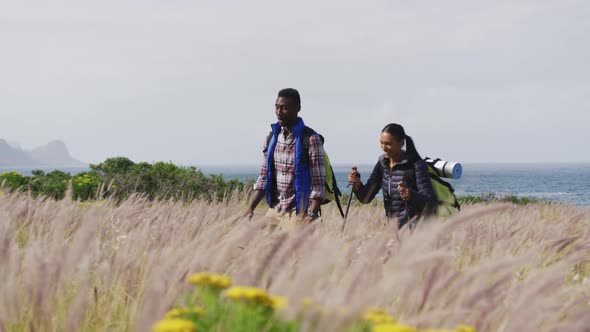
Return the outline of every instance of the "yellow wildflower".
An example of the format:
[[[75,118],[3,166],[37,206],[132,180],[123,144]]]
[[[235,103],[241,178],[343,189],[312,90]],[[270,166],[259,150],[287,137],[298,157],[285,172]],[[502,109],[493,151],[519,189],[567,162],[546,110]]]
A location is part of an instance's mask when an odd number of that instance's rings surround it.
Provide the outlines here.
[[[372,331],[375,332],[415,332],[419,331],[416,328],[404,325],[398,324],[379,324],[374,326]]]
[[[457,325],[455,329],[456,332],[477,332],[475,328],[467,325]]]
[[[364,314],[362,318],[366,321],[376,325],[381,324],[396,324],[396,319],[390,315],[384,310],[380,308],[373,307],[368,309]]]
[[[225,291],[224,297],[234,300],[242,300],[259,304],[274,310],[280,310],[286,307],[288,303],[286,298],[278,296],[271,296],[264,290],[253,287],[245,287],[237,286],[229,289]]]
[[[153,328],[153,332],[196,332],[196,327],[191,321],[183,319],[164,319],[154,324]]]
[[[172,309],[166,313],[165,318],[168,319],[181,318],[189,315],[192,316],[203,316],[207,313],[203,309],[198,307],[193,307],[195,308],[176,308]]]
[[[287,307],[288,303],[287,299],[285,297],[277,296],[271,296],[269,297],[270,307],[275,310],[279,310],[283,309]]]
[[[223,289],[230,287],[232,284],[232,280],[230,277],[222,275],[217,275],[213,274],[215,275],[211,275],[210,279],[211,285],[220,288],[225,288]]]
[[[187,281],[191,284],[196,285],[205,285],[212,286],[218,288],[226,288],[231,286],[232,282],[231,278],[227,276],[215,274],[211,274],[206,272],[201,272],[192,275],[188,277]]]
[[[170,310],[165,314],[165,318],[168,319],[180,318],[183,314],[183,310],[176,308],[174,308]]]
[[[266,291],[257,288],[251,287],[232,287],[225,292],[225,297],[236,300],[245,300],[256,301],[262,303],[269,303],[269,296]]]
[[[200,285],[203,284],[208,284],[210,278],[210,274],[205,272],[199,272],[201,273],[196,273],[189,276],[187,280],[190,284]]]

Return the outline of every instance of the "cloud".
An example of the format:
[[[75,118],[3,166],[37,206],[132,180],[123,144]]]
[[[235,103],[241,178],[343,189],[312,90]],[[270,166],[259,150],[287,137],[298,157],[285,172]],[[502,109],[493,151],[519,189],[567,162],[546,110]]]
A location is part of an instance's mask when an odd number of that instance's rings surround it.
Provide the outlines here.
[[[380,151],[375,141],[380,129],[388,122],[400,122],[411,132],[423,154],[470,162],[496,161],[501,162],[588,161],[571,142],[590,139],[583,125],[589,121],[587,96],[590,91],[590,45],[584,42],[590,27],[590,5],[583,1],[499,1],[484,4],[467,1],[448,1],[443,4],[426,1],[346,1],[300,2],[126,1],[26,3],[10,2],[0,4],[0,39],[4,43],[0,60],[0,106],[5,117],[13,120],[0,124],[1,136],[29,148],[57,138],[64,140],[77,158],[94,163],[112,155],[126,155],[142,161],[169,160],[181,163],[208,164],[259,164],[260,143],[274,118],[272,105],[278,89],[291,86],[301,90],[305,122],[325,134],[333,163],[372,162]]]

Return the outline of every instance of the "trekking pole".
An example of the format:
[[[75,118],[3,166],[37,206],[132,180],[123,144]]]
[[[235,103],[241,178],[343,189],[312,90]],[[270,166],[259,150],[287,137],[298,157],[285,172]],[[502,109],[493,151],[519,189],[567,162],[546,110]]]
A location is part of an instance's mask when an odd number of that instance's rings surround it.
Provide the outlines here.
[[[409,219],[409,217],[408,212],[409,214],[408,207],[408,202],[404,200],[403,199],[403,203],[405,212],[404,220],[404,224],[408,223]],[[408,186],[406,181],[404,179],[401,183],[401,185],[403,188],[407,188]],[[410,227],[409,225],[408,227]]]
[[[349,199],[348,199],[346,211],[344,216],[343,225],[341,231],[342,233],[344,230],[348,214],[352,199],[353,195],[354,187],[351,182],[347,187],[352,186],[350,193]],[[357,169],[356,167],[352,167],[352,169],[356,171]],[[358,173],[357,172],[357,177],[360,177]]]

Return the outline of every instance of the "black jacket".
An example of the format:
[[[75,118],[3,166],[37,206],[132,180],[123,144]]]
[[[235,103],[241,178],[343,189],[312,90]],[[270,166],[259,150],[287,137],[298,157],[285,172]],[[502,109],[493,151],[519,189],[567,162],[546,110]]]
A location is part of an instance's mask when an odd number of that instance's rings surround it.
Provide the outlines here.
[[[421,215],[425,209],[436,204],[436,197],[429,177],[426,163],[420,158],[410,158],[405,152],[403,159],[396,164],[391,170],[389,166],[389,159],[384,155],[380,156],[368,180],[359,190],[355,191],[355,196],[363,203],[368,203],[372,201],[381,188],[382,189],[386,216],[389,218],[397,218],[400,227],[404,225],[407,221],[417,215]],[[400,181],[405,181],[412,192],[410,201],[406,202],[401,199],[400,194],[397,188]],[[415,176],[408,176],[410,172],[415,172]]]

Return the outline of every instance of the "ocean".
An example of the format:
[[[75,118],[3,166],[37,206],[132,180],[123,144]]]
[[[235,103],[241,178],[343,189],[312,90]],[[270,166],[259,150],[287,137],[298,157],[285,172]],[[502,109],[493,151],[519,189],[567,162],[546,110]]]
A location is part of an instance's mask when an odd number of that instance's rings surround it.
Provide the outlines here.
[[[461,179],[446,179],[455,189],[456,196],[478,196],[492,192],[498,196],[513,195],[520,197],[528,197],[574,204],[585,206],[590,206],[590,164],[463,164],[463,171]],[[256,180],[259,170],[259,166],[207,166],[199,168],[206,173],[222,174],[226,178],[236,178],[242,181],[249,180]],[[338,185],[342,192],[348,192],[347,181],[350,166],[333,166]],[[374,165],[357,165],[363,182],[369,177]]]
[[[455,187],[456,196],[477,196],[489,193],[493,193],[499,196],[512,195],[542,199],[574,204],[582,206],[590,206],[590,164],[463,164],[463,173],[461,179],[445,179]],[[256,180],[258,176],[259,166],[196,166],[206,174],[222,174],[225,179],[237,179],[241,181]],[[334,166],[337,182],[341,191],[348,192],[347,183],[347,177],[351,166]],[[374,165],[358,165],[363,181],[367,180]],[[32,169],[14,169],[0,168],[0,172],[15,170],[24,175],[31,175]],[[88,170],[84,168],[59,169],[72,174]],[[47,172],[53,169],[42,169]]]

